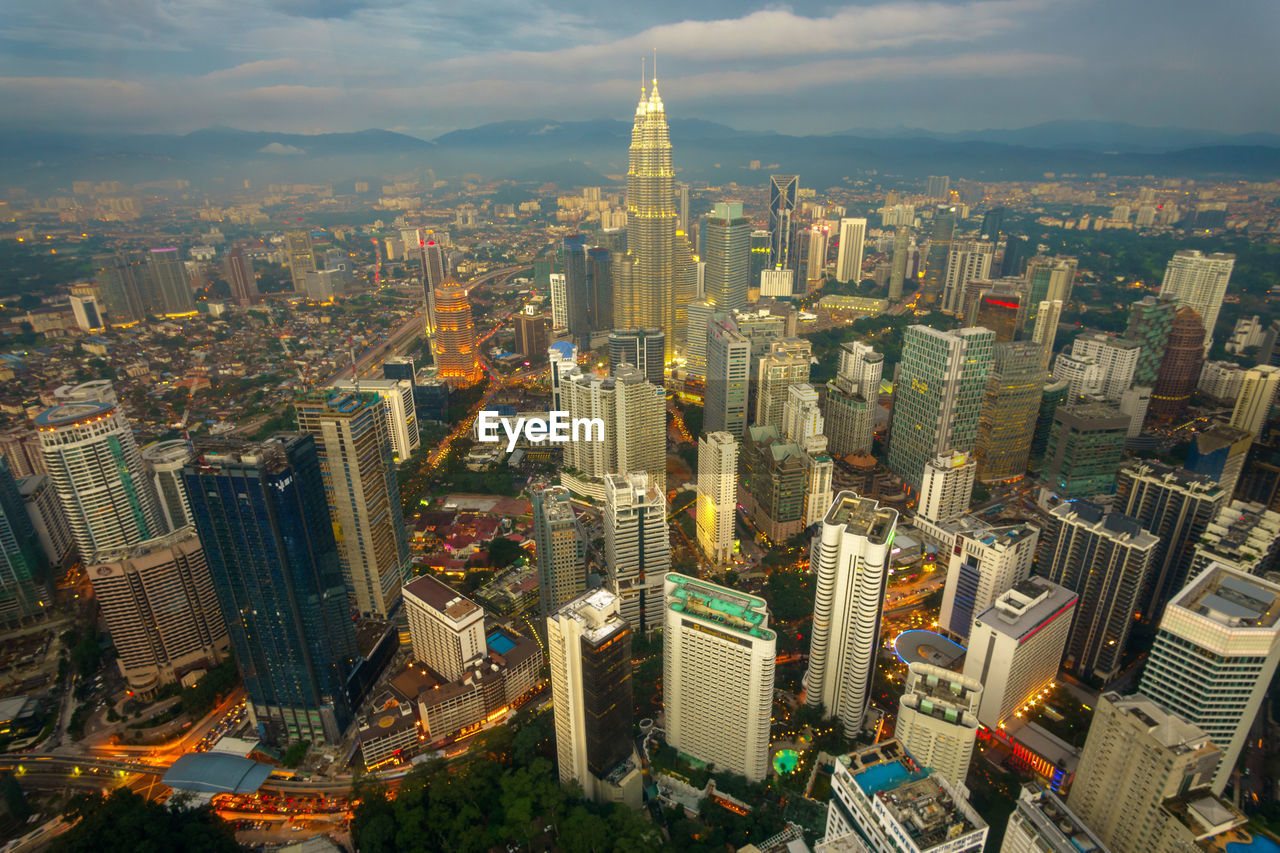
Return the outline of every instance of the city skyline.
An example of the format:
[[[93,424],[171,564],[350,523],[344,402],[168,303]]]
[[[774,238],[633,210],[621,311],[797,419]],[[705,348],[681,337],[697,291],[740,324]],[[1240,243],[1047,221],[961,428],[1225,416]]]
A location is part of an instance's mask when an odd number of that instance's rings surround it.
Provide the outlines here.
[[[230,0],[184,8],[63,10],[64,0],[39,4],[24,0],[11,10],[0,67],[0,88],[25,126],[80,128],[85,124],[114,132],[183,131],[214,125],[307,132],[383,127],[425,137],[502,118],[586,118],[615,114],[635,87],[639,63],[617,60],[659,52],[660,77],[680,115],[695,115],[760,131],[800,121],[819,133],[862,128],[922,127],[931,130],[1019,127],[1065,117],[1245,132],[1280,132],[1280,117],[1267,94],[1278,68],[1264,38],[1275,26],[1221,27],[1218,11],[1180,0],[1153,17],[1136,2],[1107,6],[1105,27],[1096,27],[1096,4],[1049,4],[1036,0],[983,0],[831,6],[808,1],[785,7],[720,3],[700,8],[701,21],[668,4],[609,8],[513,0],[479,13],[431,8],[420,2],[279,3],[258,10],[247,20]],[[1239,3],[1239,18],[1276,19],[1273,7],[1248,1]],[[420,119],[404,122],[404,104],[421,103]],[[579,76],[584,66],[602,70],[584,87]],[[1231,75],[1234,98],[1216,97]],[[752,111],[763,95],[775,108]],[[990,98],[992,84],[1001,85],[1003,98]],[[1188,52],[1200,61],[1185,64],[1177,58]]]

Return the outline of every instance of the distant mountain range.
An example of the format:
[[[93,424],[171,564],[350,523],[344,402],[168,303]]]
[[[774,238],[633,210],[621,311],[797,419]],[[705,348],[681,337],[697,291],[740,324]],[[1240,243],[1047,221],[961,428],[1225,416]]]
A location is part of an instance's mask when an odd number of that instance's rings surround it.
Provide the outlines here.
[[[595,182],[625,172],[631,122],[609,119],[569,121],[540,119],[498,122],[447,133],[431,141],[385,130],[319,134],[252,132],[216,127],[179,135],[109,135],[21,132],[0,133],[0,177],[11,185],[43,188],[62,187],[77,179],[137,181],[182,177],[198,185],[247,178],[285,182],[334,182],[431,169],[439,178],[475,173],[488,178],[565,184]],[[942,133],[906,128],[886,130],[851,129],[840,133],[802,136],[740,130],[700,119],[672,119],[670,124],[676,162],[682,178],[720,183],[758,183],[763,179],[749,164],[757,160],[761,169],[799,173],[807,186],[828,187],[873,171],[880,175],[948,174],[983,180],[1034,179],[1046,172],[1280,178],[1280,135],[1260,133],[1237,135],[1180,128],[1153,128],[1113,122],[1055,121],[1020,129]]]

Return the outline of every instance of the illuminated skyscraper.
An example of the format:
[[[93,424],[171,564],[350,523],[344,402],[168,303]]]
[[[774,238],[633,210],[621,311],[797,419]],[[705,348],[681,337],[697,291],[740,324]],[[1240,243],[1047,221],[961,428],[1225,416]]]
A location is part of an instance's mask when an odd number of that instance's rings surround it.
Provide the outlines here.
[[[768,354],[757,361],[757,402],[754,421],[755,426],[770,426],[781,427],[783,406],[791,386],[808,382],[810,374],[811,344],[807,339],[790,338],[772,343]]]
[[[705,434],[699,438],[698,448],[697,494],[696,517],[698,545],[707,559],[716,564],[727,563],[733,551],[737,501],[738,443],[729,432],[718,431]]]
[[[896,301],[901,299],[903,295],[910,243],[910,229],[906,227],[899,227],[896,231],[893,250],[891,273],[888,295],[889,299]]]
[[[454,387],[468,387],[481,381],[484,373],[478,359],[472,315],[467,289],[452,278],[448,278],[436,292],[437,346],[437,359],[438,375]]]
[[[1259,437],[1277,397],[1277,390],[1280,385],[1280,368],[1267,365],[1259,365],[1247,371],[1244,376],[1242,387],[1231,416],[1231,426],[1252,434],[1255,438]]]
[[[978,478],[987,483],[1020,478],[1026,473],[1041,395],[1048,374],[1041,364],[1041,348],[1033,342],[999,343],[994,347],[994,360],[987,380],[974,449]]]
[[[540,614],[545,620],[566,603],[582,593],[586,585],[585,543],[583,531],[573,509],[569,490],[560,486],[551,486],[544,489],[533,489],[530,494],[534,524],[535,564],[538,572]]]
[[[666,333],[667,357],[671,357],[677,337],[683,337],[685,331],[676,321],[684,306],[676,304],[683,293],[686,304],[696,298],[696,271],[688,241],[678,236],[679,227],[671,146],[666,116],[655,75],[647,97],[643,88],[635,116],[629,153],[627,184],[627,235],[629,254],[635,258],[636,266],[629,286],[617,288],[619,316],[614,319],[619,326],[662,329]]]
[[[853,341],[841,344],[837,377],[827,385],[824,413],[829,450],[833,455],[842,457],[855,452],[870,452],[874,436],[876,410],[879,404],[879,392],[882,376],[884,357],[869,345]]]
[[[993,243],[980,240],[959,241],[952,246],[947,256],[941,306],[944,310],[956,313],[960,312],[962,305],[962,297],[969,282],[975,280],[984,280],[989,278],[995,248]]]
[[[921,301],[926,305],[937,305],[942,296],[947,264],[956,222],[956,208],[948,204],[942,204],[937,207],[934,217],[925,274],[924,290]]]
[[[761,230],[752,232],[749,239],[748,291],[760,289],[761,272],[770,267],[771,251],[771,236],[769,231]]]
[[[637,633],[651,633],[662,626],[662,581],[671,567],[670,534],[666,523],[667,501],[658,484],[644,472],[610,475],[605,478],[605,505],[604,518],[607,585],[619,598],[620,613]]]

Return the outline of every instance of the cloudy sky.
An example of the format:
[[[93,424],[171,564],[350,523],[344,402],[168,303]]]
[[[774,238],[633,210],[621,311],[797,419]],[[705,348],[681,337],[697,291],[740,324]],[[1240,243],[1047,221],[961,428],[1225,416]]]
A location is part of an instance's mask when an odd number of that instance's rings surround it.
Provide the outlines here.
[[[661,88],[671,116],[700,117],[742,128],[801,133],[901,127],[952,130],[1019,127],[1053,119],[1097,119],[1227,130],[1280,132],[1279,60],[1280,2],[1273,0],[970,0],[758,3],[753,0],[634,0],[630,2],[514,0],[436,3],[419,0],[4,0],[0,9],[0,125],[43,129],[178,132],[215,125],[261,130],[311,132],[385,127],[429,138],[445,131],[503,119],[629,118],[639,89],[640,57],[658,48]]]

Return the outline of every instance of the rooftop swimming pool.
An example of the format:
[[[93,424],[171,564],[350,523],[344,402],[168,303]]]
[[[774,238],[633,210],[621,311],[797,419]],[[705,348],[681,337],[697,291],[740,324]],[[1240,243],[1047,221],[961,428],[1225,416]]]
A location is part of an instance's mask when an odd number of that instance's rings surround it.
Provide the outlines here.
[[[494,631],[487,636],[487,644],[490,649],[500,655],[506,655],[515,645],[514,641],[500,631]]]

